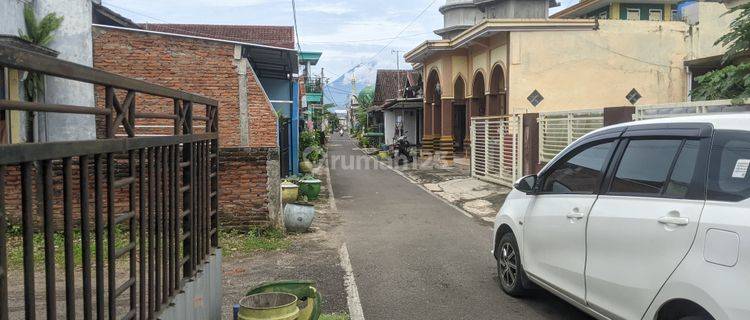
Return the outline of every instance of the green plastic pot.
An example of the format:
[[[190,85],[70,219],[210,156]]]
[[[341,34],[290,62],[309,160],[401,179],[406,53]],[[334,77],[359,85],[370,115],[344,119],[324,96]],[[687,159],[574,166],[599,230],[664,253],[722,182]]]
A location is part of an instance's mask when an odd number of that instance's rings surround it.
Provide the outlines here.
[[[321,191],[321,187],[322,181],[315,179],[306,179],[308,180],[303,180],[299,182],[299,190],[300,194],[306,196],[309,201],[313,201],[318,199]]]
[[[299,302],[297,296],[287,293],[276,292],[272,293],[260,293],[244,297],[240,302],[240,309],[238,317],[241,320],[293,320],[298,319],[300,312],[298,304]]]

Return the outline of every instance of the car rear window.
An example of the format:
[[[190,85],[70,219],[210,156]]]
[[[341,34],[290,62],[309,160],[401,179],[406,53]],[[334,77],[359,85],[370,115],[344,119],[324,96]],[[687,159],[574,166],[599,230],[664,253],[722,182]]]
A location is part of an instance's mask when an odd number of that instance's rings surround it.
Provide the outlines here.
[[[750,133],[743,131],[717,131],[715,135],[711,153],[708,184],[708,200],[719,201],[738,202],[750,198]]]

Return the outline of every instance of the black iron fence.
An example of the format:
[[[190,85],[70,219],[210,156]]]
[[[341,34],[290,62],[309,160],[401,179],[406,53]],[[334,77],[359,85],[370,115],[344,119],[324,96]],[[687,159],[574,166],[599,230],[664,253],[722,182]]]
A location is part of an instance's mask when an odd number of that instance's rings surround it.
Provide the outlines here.
[[[103,124],[104,134],[100,139],[87,141],[13,144],[0,146],[0,320],[9,319],[8,275],[14,271],[8,268],[8,222],[15,214],[19,217],[23,251],[23,263],[18,272],[23,274],[23,318],[35,319],[38,313],[46,313],[46,319],[68,318],[99,319],[154,319],[169,305],[187,281],[191,281],[218,244],[218,103],[214,100],[67,62],[39,54],[0,44],[0,66],[93,84],[99,93],[98,108],[0,100],[0,110],[91,115]],[[167,133],[139,135],[139,123],[143,122],[165,121],[171,125]],[[34,239],[36,233],[44,233],[44,271],[35,268]],[[154,97],[169,101],[168,112],[156,112],[151,99],[149,110],[142,111],[137,103]],[[56,270],[55,234],[64,236],[64,270]],[[36,299],[36,277],[44,277],[44,304]],[[60,275],[64,275],[64,309],[57,288]],[[74,260],[74,243],[80,243],[80,267]],[[18,207],[9,204],[10,193],[18,193]],[[126,233],[126,243],[118,242],[116,237]],[[11,178],[16,173],[18,183],[11,183]]]

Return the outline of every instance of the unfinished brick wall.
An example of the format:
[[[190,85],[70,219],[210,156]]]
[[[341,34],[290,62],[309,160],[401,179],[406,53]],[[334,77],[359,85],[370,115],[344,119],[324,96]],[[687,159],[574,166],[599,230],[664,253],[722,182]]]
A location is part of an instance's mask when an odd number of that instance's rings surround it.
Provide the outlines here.
[[[113,73],[213,98],[219,102],[220,163],[220,215],[225,225],[267,224],[279,210],[275,208],[274,190],[278,183],[278,173],[268,172],[278,160],[277,120],[273,108],[253,73],[248,73],[249,146],[241,146],[239,119],[239,77],[234,52],[234,45],[220,42],[105,28],[95,27],[93,32],[94,44],[94,66]],[[136,98],[137,112],[173,113],[173,100],[138,94]],[[150,120],[138,119],[136,125],[138,133],[172,134],[173,121],[168,120]],[[97,107],[104,106],[103,89],[98,87],[97,98]],[[195,132],[203,131],[203,123],[195,122]],[[195,105],[195,114],[203,114],[204,107]],[[119,90],[117,95],[121,102],[126,94]],[[97,122],[99,127],[103,127],[103,117],[98,117]]]
[[[276,209],[279,190],[272,175],[278,172],[279,154],[276,148],[225,148],[220,151],[221,160],[220,185],[222,212],[223,221],[229,225],[237,227],[252,225],[265,225],[275,223],[278,213]]]
[[[125,76],[213,98],[219,102],[220,126],[220,143],[221,147],[249,147],[253,148],[278,147],[276,116],[271,105],[253,73],[249,73],[248,88],[250,145],[246,146],[241,145],[239,121],[239,81],[236,63],[234,57],[234,44],[150,33],[94,27],[94,67]],[[149,112],[172,113],[173,103],[167,99],[139,96],[137,102],[139,112]],[[158,123],[169,126],[169,121],[154,121],[138,120],[138,125]],[[97,97],[103,102],[101,91]],[[196,130],[202,125],[196,122]]]

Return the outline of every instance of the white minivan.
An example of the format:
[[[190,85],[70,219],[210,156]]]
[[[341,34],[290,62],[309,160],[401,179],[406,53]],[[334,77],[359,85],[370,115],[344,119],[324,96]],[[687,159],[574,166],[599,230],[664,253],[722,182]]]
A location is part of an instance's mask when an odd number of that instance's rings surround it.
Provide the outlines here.
[[[565,149],[536,175],[525,177],[516,184],[496,218],[492,242],[501,288],[509,295],[520,296],[535,284],[557,295],[595,317],[604,319],[750,319],[750,145],[750,114],[728,114],[664,119],[627,123],[601,129],[586,135]]]

